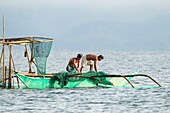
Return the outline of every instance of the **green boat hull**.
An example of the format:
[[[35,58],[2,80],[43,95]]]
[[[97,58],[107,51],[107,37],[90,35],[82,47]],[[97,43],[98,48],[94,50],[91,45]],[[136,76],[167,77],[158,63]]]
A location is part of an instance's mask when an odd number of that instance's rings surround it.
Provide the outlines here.
[[[30,77],[17,73],[16,75],[23,83],[26,87],[27,88],[34,89],[38,89],[55,88],[86,88],[103,87],[113,87],[110,83],[109,85],[108,82],[112,83],[113,83],[115,88],[115,86],[118,87],[122,87],[126,85],[128,83],[127,80],[121,77],[109,77],[104,78],[105,80],[104,82],[103,82],[99,81],[96,82],[96,80],[91,78],[72,77],[69,77],[67,81],[67,82],[68,83],[63,86],[62,87],[58,80],[54,80],[53,78],[43,77]],[[84,75],[88,76],[88,77],[93,75],[90,73],[86,73]],[[132,78],[130,77],[127,79],[129,80]],[[105,81],[107,81],[107,83],[106,84]]]

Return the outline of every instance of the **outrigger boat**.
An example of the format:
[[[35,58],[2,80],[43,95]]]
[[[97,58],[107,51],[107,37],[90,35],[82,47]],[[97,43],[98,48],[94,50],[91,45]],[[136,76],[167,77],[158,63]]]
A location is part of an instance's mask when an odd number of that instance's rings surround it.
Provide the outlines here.
[[[112,87],[125,87],[128,83],[131,87],[135,88],[135,87],[131,82],[130,80],[134,77],[140,76],[147,77],[153,81],[159,86],[157,87],[161,87],[161,85],[152,78],[150,76],[142,74],[122,75],[118,75],[112,74],[108,75],[107,73],[103,72],[94,72],[94,71],[83,73],[64,72],[52,73],[50,74],[46,73],[46,64],[47,58],[50,52],[53,40],[53,39],[49,38],[37,37],[24,37],[20,38],[10,38],[2,40],[1,40],[0,44],[4,46],[9,46],[11,49],[12,45],[18,45],[26,47],[25,48],[25,57],[27,58],[29,66],[28,72],[16,71],[16,67],[12,56],[12,52],[9,48],[10,52],[9,65],[9,71],[14,73],[17,78],[17,82],[19,77],[20,81],[24,84],[26,88],[36,89],[55,88],[82,88],[103,87],[107,87],[105,88]],[[38,72],[32,72],[32,64],[36,65],[37,71]],[[10,72],[8,77],[8,78],[11,79],[15,76],[11,76],[11,73]],[[4,50],[3,48],[2,50],[2,54],[1,56],[3,56]],[[15,71],[12,71],[12,63],[14,68],[13,70]],[[29,51],[27,50],[30,50],[31,56],[29,55]],[[30,49],[28,49],[28,44],[30,47]],[[11,82],[8,82],[8,87],[10,83]]]
[[[2,46],[2,50],[0,60],[0,65],[1,63],[2,67],[0,70],[2,77],[0,81],[0,85],[4,88],[8,87],[9,88],[14,88],[15,84],[14,83],[14,78],[16,78],[18,86],[18,88],[20,88],[20,84],[19,79],[25,86],[25,88],[39,89],[52,88],[82,88],[103,87],[124,87],[128,85],[129,83],[130,87],[136,88],[135,87],[131,82],[132,77],[144,76],[142,77],[147,77],[157,84],[159,88],[160,87],[162,86],[152,78],[150,76],[142,74],[122,75],[108,74],[104,72],[95,72],[93,71],[84,73],[68,72],[64,72],[50,73],[52,74],[46,73],[46,64],[52,45],[53,39],[51,38],[37,37],[32,37],[10,38],[4,38],[4,20],[3,22],[3,32],[2,39],[0,39],[0,45]],[[27,59],[29,68],[27,72],[20,71],[16,71],[18,70],[16,66],[14,61],[18,61],[13,59],[12,48],[14,46],[21,46],[25,47],[25,50],[24,55]],[[5,49],[8,48],[8,55],[9,57],[8,64],[6,64],[6,56]],[[33,72],[32,65],[34,64],[36,68],[36,72]],[[30,49],[28,47],[29,45]],[[31,55],[28,54],[31,53]]]
[[[103,72],[90,72],[79,74],[71,74],[63,72],[49,75],[39,75],[22,72],[16,72],[16,76],[23,82],[27,89],[28,88],[38,89],[55,88],[90,88],[103,87],[107,88],[126,87],[126,85],[129,83],[133,89],[135,87],[130,81],[133,77],[140,76],[148,77],[149,78],[157,84],[159,86],[153,86],[141,87],[142,88],[146,88],[161,87],[161,85],[152,78],[150,76],[142,74],[130,75],[107,75]],[[141,88],[140,87],[136,87],[139,88]]]

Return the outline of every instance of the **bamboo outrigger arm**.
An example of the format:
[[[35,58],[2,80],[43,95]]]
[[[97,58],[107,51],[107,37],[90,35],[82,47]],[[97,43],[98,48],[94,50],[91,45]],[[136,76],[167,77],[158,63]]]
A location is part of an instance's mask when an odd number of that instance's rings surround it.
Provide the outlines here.
[[[96,80],[101,83],[105,85],[108,85],[106,83],[94,77],[86,76],[82,76],[79,74],[80,75],[76,74],[74,74],[67,77],[74,77],[87,78],[94,80]]]
[[[162,86],[155,80],[151,77],[147,75],[143,74],[137,74],[135,75],[125,75],[125,77],[135,77],[140,76],[147,77],[151,79],[153,81],[160,87]]]
[[[130,85],[134,88],[134,87],[131,83],[126,77],[134,77],[141,76],[150,78],[153,82],[154,82],[160,87],[162,86],[155,80],[151,77],[147,75],[143,74],[127,75],[118,75],[112,74],[110,75],[96,76],[93,77],[122,77],[126,79]]]
[[[89,76],[91,77],[83,76],[78,76],[82,74],[74,74],[72,75],[67,76],[70,77],[80,77],[85,78],[96,79],[96,77],[108,77],[108,76],[109,75],[98,76]],[[127,82],[134,88],[135,88],[131,82],[125,77],[121,75],[114,76],[110,76],[110,74],[109,77],[123,77],[125,79],[126,79]],[[97,79],[98,81],[102,83],[102,82]]]
[[[101,76],[90,76],[94,78],[95,77],[123,77],[134,89],[135,87],[134,86],[125,76],[121,75],[105,75]]]

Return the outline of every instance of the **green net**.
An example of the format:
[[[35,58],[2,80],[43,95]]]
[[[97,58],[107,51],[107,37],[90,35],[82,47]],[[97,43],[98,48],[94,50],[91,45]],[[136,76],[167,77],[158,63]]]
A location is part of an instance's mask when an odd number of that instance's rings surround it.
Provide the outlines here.
[[[52,45],[52,41],[46,41],[46,39],[38,37],[34,37],[32,41],[33,43],[30,44],[31,53],[31,57],[35,58],[36,65],[37,69],[37,73],[40,74],[46,74],[46,65],[47,59],[51,50]],[[40,40],[42,41],[37,41]]]
[[[51,78],[42,76],[40,77],[28,77],[21,74],[16,74],[24,84],[27,88],[35,88],[39,89],[50,88],[84,88],[89,87],[87,88],[94,87],[113,87],[112,84],[112,83],[117,87],[125,87],[125,84],[127,84],[127,82],[124,78],[120,77],[113,77],[109,78],[107,77],[103,77],[104,74],[105,75],[107,74],[103,72],[91,72],[93,71],[85,73],[84,73],[78,77],[74,76],[70,77],[69,75],[75,73],[64,72],[56,73],[55,72],[54,77]],[[93,76],[100,76],[101,75],[102,77],[90,77]]]
[[[50,80],[54,81],[58,81],[59,86],[62,87],[74,88],[75,87],[94,87],[98,85],[98,84],[111,85],[113,84],[105,77],[90,77],[93,76],[100,76],[107,75],[103,72],[99,72],[89,71],[89,72],[81,74],[79,77],[73,76],[74,77],[70,77],[67,75],[74,74],[76,73],[62,72],[54,74],[55,76]]]

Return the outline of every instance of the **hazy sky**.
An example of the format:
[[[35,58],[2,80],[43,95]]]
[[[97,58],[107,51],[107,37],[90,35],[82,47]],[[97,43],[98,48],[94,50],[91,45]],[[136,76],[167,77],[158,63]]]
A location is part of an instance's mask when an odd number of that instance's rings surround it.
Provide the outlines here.
[[[26,0],[0,0],[0,16],[5,15],[5,36],[8,37],[36,36],[52,37],[54,40],[53,49],[57,49],[90,50],[153,50],[170,50],[170,0]],[[0,18],[0,24],[2,27],[2,18]],[[3,34],[1,29],[0,34]]]

